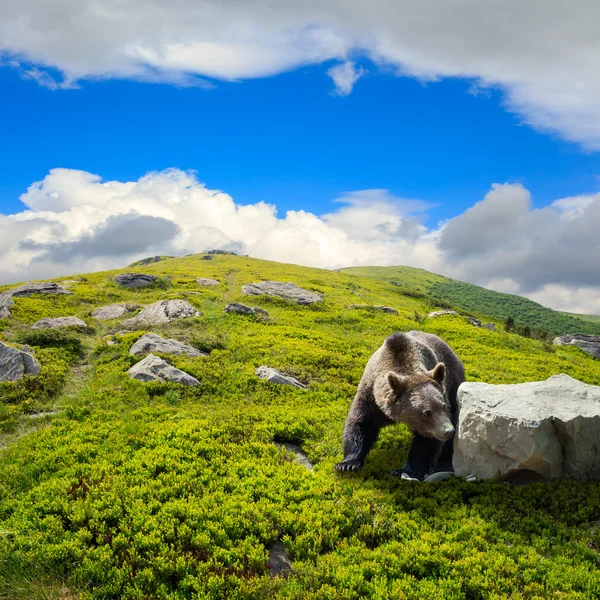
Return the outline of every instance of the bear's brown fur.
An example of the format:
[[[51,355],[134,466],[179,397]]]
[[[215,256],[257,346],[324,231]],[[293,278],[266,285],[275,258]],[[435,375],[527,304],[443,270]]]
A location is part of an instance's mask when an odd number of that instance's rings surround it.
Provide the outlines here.
[[[354,471],[361,468],[382,427],[396,423],[405,423],[415,435],[404,467],[392,473],[406,477],[420,479],[433,472],[452,470],[452,440],[455,430],[457,414],[456,396],[459,385],[465,380],[464,367],[459,359],[446,342],[435,335],[417,331],[392,334],[368,361],[346,421],[343,440],[344,460],[336,465],[338,471]]]

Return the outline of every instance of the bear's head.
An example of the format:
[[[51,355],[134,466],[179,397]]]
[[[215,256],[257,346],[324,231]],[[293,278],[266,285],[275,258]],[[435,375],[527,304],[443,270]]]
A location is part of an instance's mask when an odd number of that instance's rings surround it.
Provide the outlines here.
[[[444,396],[443,385],[446,373],[445,365],[439,362],[433,370],[423,373],[419,373],[406,376],[390,371],[385,376],[380,394],[376,394],[376,401],[379,407],[386,416],[395,422],[401,422],[406,424],[412,432],[443,441],[451,439],[455,432]]]

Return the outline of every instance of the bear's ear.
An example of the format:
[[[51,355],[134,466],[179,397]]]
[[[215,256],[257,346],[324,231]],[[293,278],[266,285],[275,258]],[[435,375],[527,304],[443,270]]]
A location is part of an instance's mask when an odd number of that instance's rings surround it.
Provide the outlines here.
[[[392,371],[387,372],[387,381],[390,387],[397,395],[401,395],[406,391],[407,387],[406,380],[408,378],[399,375]]]
[[[446,369],[444,363],[439,362],[441,363],[437,363],[433,370],[427,372],[427,375],[436,381],[437,383],[442,384],[445,378],[446,374]]]

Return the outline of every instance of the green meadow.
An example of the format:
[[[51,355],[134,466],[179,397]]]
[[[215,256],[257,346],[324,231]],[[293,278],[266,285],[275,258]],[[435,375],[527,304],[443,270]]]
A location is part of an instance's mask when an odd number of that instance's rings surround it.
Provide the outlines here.
[[[504,332],[501,315],[476,304],[461,306],[452,296],[433,293],[446,279],[418,270],[383,277],[376,269],[328,271],[234,256],[216,256],[209,262],[196,255],[122,270],[70,276],[73,295],[16,298],[11,317],[0,321],[0,339],[7,344],[29,344],[43,368],[39,376],[0,385],[0,598],[5,599],[335,599],[591,599],[600,597],[600,483],[562,481],[518,487],[500,483],[454,480],[433,484],[403,481],[388,474],[403,464],[412,437],[404,426],[386,428],[359,474],[338,474],[332,467],[340,460],[344,419],[368,358],[391,332],[421,329],[445,338],[465,364],[467,380],[514,384],[562,373],[600,386],[600,363],[574,347],[559,347]],[[118,302],[139,306],[175,297],[187,300],[203,314],[151,330],[210,353],[208,357],[163,356],[168,362],[201,380],[196,388],[131,380],[125,372],[141,358],[128,355],[130,347],[145,331],[119,334],[119,320],[97,322],[89,315],[95,307]],[[261,280],[289,281],[324,294],[324,302],[305,307],[273,298],[243,296],[242,285]],[[497,322],[497,332],[475,328],[460,316],[425,319],[442,301]],[[78,316],[89,325],[88,331],[32,331],[29,327],[41,317]],[[306,391],[258,380],[253,371],[260,365],[275,367],[309,385]],[[119,272],[146,272],[163,278],[152,288],[125,290],[111,280]],[[279,540],[291,559],[293,570],[287,577],[272,577],[267,552]],[[222,308],[231,301],[266,308],[272,319],[226,314]],[[299,444],[315,466],[310,472],[273,441]],[[398,309],[399,315],[346,307],[352,304],[385,305]],[[220,286],[201,287],[196,277],[218,278]]]

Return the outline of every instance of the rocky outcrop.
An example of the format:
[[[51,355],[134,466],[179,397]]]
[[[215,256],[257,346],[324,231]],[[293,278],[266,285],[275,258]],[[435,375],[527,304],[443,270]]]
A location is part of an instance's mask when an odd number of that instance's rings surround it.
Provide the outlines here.
[[[210,255],[205,255],[201,257],[201,260],[213,260],[213,257]]]
[[[54,282],[43,282],[41,283],[28,283],[8,291],[7,293],[14,297],[24,297],[36,294],[63,295],[70,295],[74,293],[66,289],[64,286]]]
[[[349,309],[361,309],[366,310],[383,312],[389,314],[396,315],[400,314],[397,309],[381,305],[356,304],[353,304],[346,307]]]
[[[600,336],[595,335],[577,334],[570,334],[572,335],[561,336],[554,338],[553,343],[556,345],[572,345],[580,348],[592,357],[600,359]]]
[[[33,357],[31,352],[24,351],[23,349],[18,350],[0,342],[0,381],[16,381],[25,376],[34,376],[39,374],[41,370],[40,363]]]
[[[84,329],[88,327],[84,321],[74,316],[66,316],[68,317],[46,318],[40,319],[30,328],[35,330],[44,329],[55,329],[69,327],[74,327]]]
[[[453,310],[439,310],[441,311],[437,311],[431,312],[428,316],[428,318],[433,318],[442,316],[455,315],[459,315],[461,314]]]
[[[483,324],[481,327],[490,331],[496,331],[496,325],[493,323],[486,323],[488,324]]]
[[[251,283],[247,284],[242,287],[242,292],[247,295],[267,295],[288,300],[293,301],[301,305],[309,305],[314,303],[323,301],[323,294],[306,290],[290,282],[262,281],[264,282]]]
[[[269,313],[266,310],[256,306],[252,307],[239,303],[234,302],[227,305],[224,309],[225,312],[232,314],[238,314],[252,316],[256,316],[269,317]]]
[[[91,316],[99,320],[108,320],[118,318],[122,316],[127,311],[127,307],[122,304],[111,304],[95,309],[91,314]]]
[[[285,385],[290,385],[297,388],[306,389],[307,387],[292,376],[286,375],[273,368],[265,366],[261,366],[255,370],[255,374],[261,379],[274,383]]]
[[[163,300],[150,305],[145,308],[133,318],[123,321],[122,325],[128,328],[137,328],[158,325],[167,324],[176,319],[195,317],[202,315],[196,308],[186,301],[179,299],[174,300]]]
[[[553,376],[546,381],[509,385],[493,385],[482,383],[463,383],[458,391],[459,414],[457,433],[455,437],[453,465],[457,475],[480,478],[505,479],[522,482],[560,478],[571,478],[585,480],[600,480],[600,387],[589,385],[562,374]]]
[[[223,250],[219,249],[212,249],[207,251],[208,256],[209,255],[237,255],[237,253],[230,251]]]
[[[285,578],[291,575],[293,571],[292,563],[283,543],[281,541],[277,541],[268,549],[268,566],[270,571],[271,577],[283,577]]]
[[[152,257],[148,257],[135,262],[129,265],[129,267],[145,266],[146,265],[159,262],[170,259],[175,258],[171,256],[154,256]]]
[[[201,384],[198,380],[190,375],[170,365],[165,361],[154,355],[151,354],[130,368],[127,372],[131,378],[146,382],[154,381],[179,383],[188,386],[195,386]]]
[[[151,353],[169,354],[180,355],[184,354],[191,357],[196,357],[207,356],[207,354],[200,351],[188,344],[172,339],[166,339],[154,333],[147,333],[138,339],[131,348],[129,354],[132,355],[139,355]]]
[[[118,285],[128,288],[133,288],[135,289],[147,287],[151,285],[158,280],[158,277],[154,275],[137,273],[122,273],[124,274],[119,274],[114,277],[114,282]]]
[[[14,302],[9,294],[5,292],[5,293],[0,294],[0,319],[7,318],[11,316],[10,308],[14,305]]]
[[[220,281],[216,280],[217,279],[205,278],[197,278],[196,280],[198,284],[202,285],[203,286],[215,286],[220,285]]]

